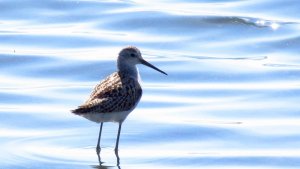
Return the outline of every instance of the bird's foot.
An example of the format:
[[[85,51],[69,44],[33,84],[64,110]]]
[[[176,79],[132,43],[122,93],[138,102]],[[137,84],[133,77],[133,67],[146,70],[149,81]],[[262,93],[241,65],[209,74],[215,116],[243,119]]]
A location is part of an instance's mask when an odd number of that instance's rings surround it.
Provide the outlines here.
[[[99,166],[102,166],[103,163],[105,163],[101,161],[100,153],[97,153],[98,160],[99,164]]]

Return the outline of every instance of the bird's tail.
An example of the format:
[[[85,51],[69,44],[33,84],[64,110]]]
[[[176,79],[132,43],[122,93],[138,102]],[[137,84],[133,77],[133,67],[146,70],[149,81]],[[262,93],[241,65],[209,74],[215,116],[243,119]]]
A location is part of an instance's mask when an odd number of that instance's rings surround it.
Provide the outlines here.
[[[71,110],[71,112],[77,115],[80,115],[86,113],[86,108],[80,107],[76,108],[78,109]]]

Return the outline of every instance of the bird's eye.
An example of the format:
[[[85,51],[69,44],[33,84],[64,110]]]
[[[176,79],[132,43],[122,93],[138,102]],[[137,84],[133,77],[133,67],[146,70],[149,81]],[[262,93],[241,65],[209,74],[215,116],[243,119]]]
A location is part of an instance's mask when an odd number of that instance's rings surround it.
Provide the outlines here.
[[[135,57],[135,54],[131,53],[130,55],[131,57]]]

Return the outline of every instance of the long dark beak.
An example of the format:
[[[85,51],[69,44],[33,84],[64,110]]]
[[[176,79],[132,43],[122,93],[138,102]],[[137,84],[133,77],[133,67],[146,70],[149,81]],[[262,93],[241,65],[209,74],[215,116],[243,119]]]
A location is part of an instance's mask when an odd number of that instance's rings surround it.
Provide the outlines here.
[[[168,74],[161,70],[156,67],[145,60],[144,59],[140,59],[141,64],[145,65],[158,71],[166,75],[168,75]]]

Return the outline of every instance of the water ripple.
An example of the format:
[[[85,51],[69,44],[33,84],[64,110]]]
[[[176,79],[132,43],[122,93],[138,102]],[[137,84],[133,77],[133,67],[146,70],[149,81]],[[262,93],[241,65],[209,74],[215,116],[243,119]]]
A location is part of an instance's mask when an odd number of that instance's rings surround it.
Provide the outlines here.
[[[0,168],[124,168],[197,168],[201,167],[210,168],[266,168],[270,169],[299,168],[299,116],[300,77],[299,64],[299,3],[294,0],[257,0],[249,1],[227,0],[184,1],[180,0],[129,1],[115,0],[104,1],[92,0],[45,0],[40,2],[32,0],[0,1],[0,80],[0,150]],[[101,143],[102,148],[101,157],[103,164],[99,165],[98,158],[94,152],[100,124],[92,123],[81,117],[73,115],[70,111],[84,102],[95,85],[102,79],[116,70],[116,58],[120,49],[128,45],[134,45],[140,48],[145,59],[166,72],[169,76],[164,76],[146,67],[138,65],[142,80],[143,96],[140,103],[123,124],[120,148],[121,165],[116,167],[116,159],[113,150],[117,132],[117,125],[113,123],[105,123]]]

